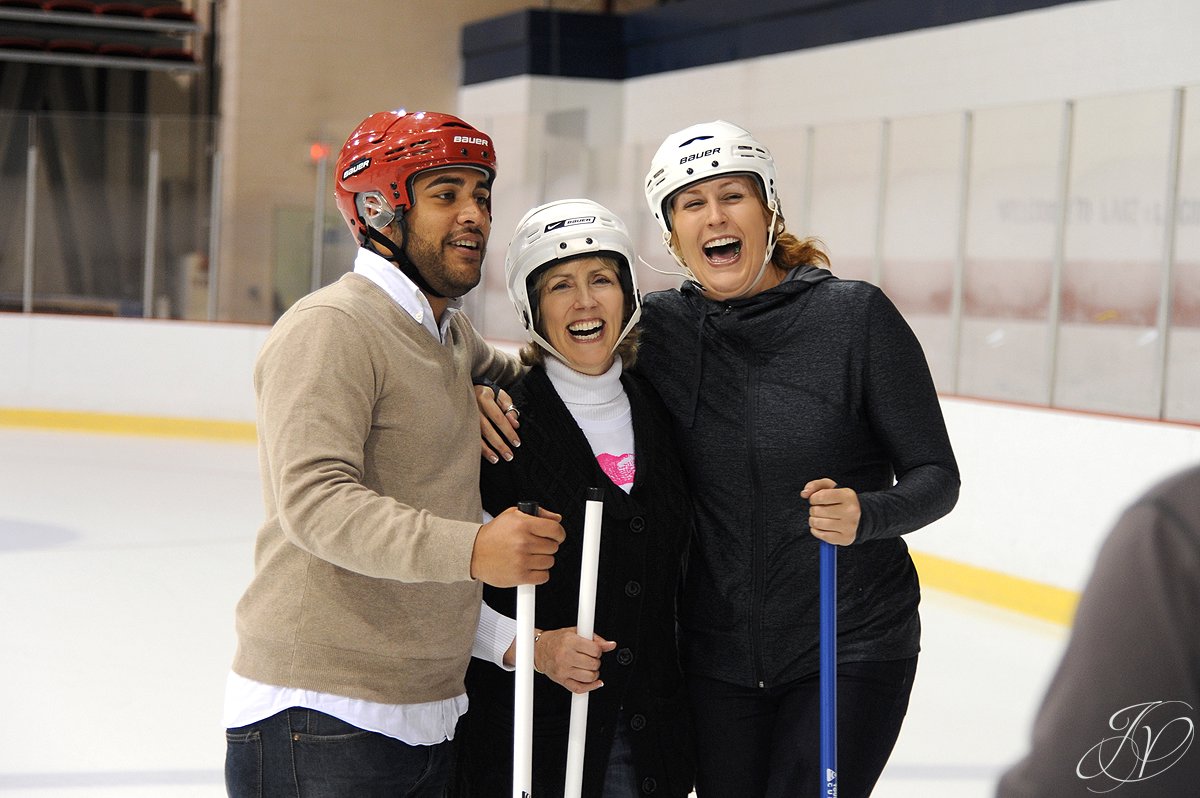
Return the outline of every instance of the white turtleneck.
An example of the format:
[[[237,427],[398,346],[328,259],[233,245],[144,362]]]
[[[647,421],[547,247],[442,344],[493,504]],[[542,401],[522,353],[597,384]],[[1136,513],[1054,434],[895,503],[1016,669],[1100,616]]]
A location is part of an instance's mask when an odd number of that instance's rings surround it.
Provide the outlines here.
[[[545,370],[553,386],[587,439],[600,466],[613,483],[628,493],[632,487],[635,471],[633,430],[630,403],[621,383],[622,363],[618,357],[605,373],[593,376],[578,372],[551,355],[545,357]]]

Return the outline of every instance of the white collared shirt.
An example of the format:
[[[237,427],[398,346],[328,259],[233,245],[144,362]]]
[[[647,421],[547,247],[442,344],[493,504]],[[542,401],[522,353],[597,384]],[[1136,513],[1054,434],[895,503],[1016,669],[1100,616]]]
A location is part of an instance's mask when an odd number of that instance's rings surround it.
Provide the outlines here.
[[[393,264],[375,252],[359,247],[352,271],[369,279],[380,287],[404,310],[431,333],[437,341],[445,343],[445,334],[453,315],[461,309],[462,298],[450,298],[439,326],[427,297],[419,290],[415,283],[404,274]]]
[[[433,745],[452,739],[458,719],[466,712],[468,700],[465,694],[442,700],[417,704],[391,705],[300,689],[267,684],[248,679],[230,671],[227,680],[223,718],[225,728],[236,728],[260,721],[288,708],[298,706],[326,713],[360,728],[389,736],[411,745]],[[360,247],[352,270],[376,283],[406,312],[430,332],[435,339],[444,344],[449,323],[461,307],[461,299],[450,299],[439,326],[428,300],[412,281],[390,262],[373,252]],[[471,655],[512,671],[503,663],[503,656],[515,637],[516,621],[496,612],[483,603]]]

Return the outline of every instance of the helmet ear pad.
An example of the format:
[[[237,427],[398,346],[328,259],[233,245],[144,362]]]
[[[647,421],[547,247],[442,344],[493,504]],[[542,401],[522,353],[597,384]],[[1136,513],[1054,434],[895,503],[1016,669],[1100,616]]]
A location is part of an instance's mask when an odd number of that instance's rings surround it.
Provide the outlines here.
[[[365,191],[355,195],[355,207],[359,217],[366,225],[375,230],[382,230],[392,223],[396,218],[396,211],[380,191]]]
[[[542,278],[552,266],[558,265],[562,261],[551,261],[542,265],[528,275],[526,279],[526,289],[528,316],[523,319],[527,329],[540,332],[538,328],[540,321],[540,296],[539,287]]]
[[[376,191],[366,191],[355,195],[354,202],[359,222],[363,224],[362,245],[370,240],[387,252],[383,256],[391,261],[422,290],[427,290],[435,296],[441,296],[427,283],[413,264],[408,259],[404,249],[407,236],[404,207],[392,207],[384,195]]]

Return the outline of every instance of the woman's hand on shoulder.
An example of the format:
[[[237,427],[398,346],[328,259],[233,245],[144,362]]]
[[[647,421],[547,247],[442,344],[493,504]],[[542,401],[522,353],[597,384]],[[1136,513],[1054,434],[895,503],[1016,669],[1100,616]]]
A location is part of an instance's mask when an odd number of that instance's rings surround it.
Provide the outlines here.
[[[801,497],[809,500],[809,524],[811,533],[820,540],[839,546],[850,546],[856,538],[861,516],[861,507],[857,493],[852,488],[838,488],[836,482],[827,477],[807,482],[801,493]]]
[[[481,431],[481,456],[492,464],[498,463],[501,457],[507,461],[511,461],[513,457],[512,448],[520,447],[520,439],[515,430],[519,425],[519,411],[515,406],[507,392],[497,386],[486,384],[474,384],[474,390],[479,411],[479,419]]]
[[[578,635],[575,627],[540,632],[534,647],[534,657],[535,669],[573,693],[586,693],[603,686],[599,676],[601,654],[613,650],[617,644],[594,634],[590,641]]]

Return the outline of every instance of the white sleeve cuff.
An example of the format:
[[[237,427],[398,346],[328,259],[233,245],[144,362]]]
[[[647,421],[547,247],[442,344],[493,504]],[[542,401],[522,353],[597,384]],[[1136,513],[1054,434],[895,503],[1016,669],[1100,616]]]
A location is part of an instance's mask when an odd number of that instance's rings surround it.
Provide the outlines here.
[[[507,671],[515,671],[514,667],[506,666],[503,662],[504,655],[515,639],[517,625],[515,620],[504,615],[491,608],[486,602],[482,602],[479,620],[472,650],[472,656],[492,663]]]

